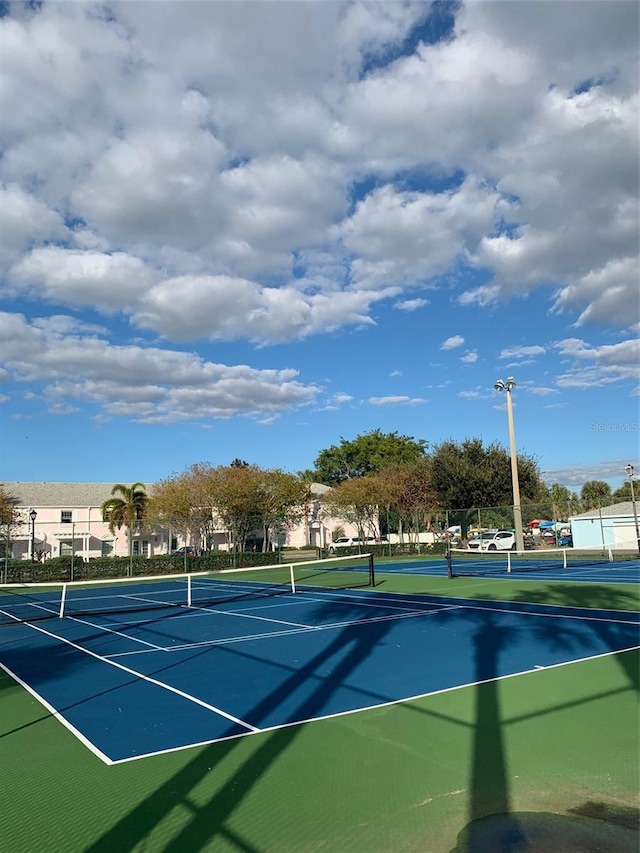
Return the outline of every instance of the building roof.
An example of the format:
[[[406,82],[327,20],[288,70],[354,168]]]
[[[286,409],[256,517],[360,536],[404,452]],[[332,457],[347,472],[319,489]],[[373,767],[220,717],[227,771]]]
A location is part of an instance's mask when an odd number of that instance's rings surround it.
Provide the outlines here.
[[[75,507],[99,507],[112,496],[112,490],[116,483],[65,483],[43,482],[4,482],[3,485],[8,494],[16,499],[19,506],[28,507],[52,507],[69,509]],[[320,495],[331,489],[326,486],[315,483],[311,485],[311,490],[314,495]],[[148,495],[153,492],[153,484],[148,484],[146,490]]]
[[[64,483],[42,482],[5,482],[3,485],[8,494],[17,500],[19,506],[30,507],[58,507],[63,508],[86,507],[98,507],[112,496],[112,490],[115,483]]]
[[[603,517],[615,517],[628,518],[632,519],[634,516],[634,506],[632,501],[627,501],[592,510],[578,515],[572,516],[570,520],[591,519]]]

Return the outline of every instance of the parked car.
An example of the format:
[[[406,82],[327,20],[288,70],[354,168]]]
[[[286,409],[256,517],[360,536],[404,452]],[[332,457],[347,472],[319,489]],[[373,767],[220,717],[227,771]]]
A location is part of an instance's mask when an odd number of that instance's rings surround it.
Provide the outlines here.
[[[476,551],[504,551],[516,549],[515,535],[513,531],[497,530],[490,530],[481,532],[468,542],[467,550]]]
[[[175,550],[172,553],[173,556],[181,556],[194,557],[198,555],[195,548],[191,546],[186,546]]]
[[[366,548],[376,544],[377,540],[373,536],[361,538],[343,536],[330,543],[328,549],[330,553],[335,553],[341,549],[345,548],[356,547]]]

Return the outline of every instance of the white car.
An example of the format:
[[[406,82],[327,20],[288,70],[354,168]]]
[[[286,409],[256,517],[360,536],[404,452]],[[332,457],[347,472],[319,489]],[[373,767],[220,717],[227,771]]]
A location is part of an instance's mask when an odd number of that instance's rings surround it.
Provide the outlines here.
[[[502,530],[491,530],[487,531],[483,531],[468,542],[467,550],[476,551],[502,551],[515,550],[516,545],[514,532]]]
[[[328,549],[330,553],[334,553],[342,548],[355,547],[359,546],[365,548],[376,544],[376,540],[375,537],[366,537],[362,539],[355,537],[348,537],[344,536],[337,539],[329,544]]]

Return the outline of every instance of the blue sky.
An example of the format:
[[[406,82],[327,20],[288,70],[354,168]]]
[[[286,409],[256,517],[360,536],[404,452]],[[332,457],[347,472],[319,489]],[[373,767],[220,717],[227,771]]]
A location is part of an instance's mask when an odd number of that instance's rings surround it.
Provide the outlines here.
[[[234,458],[294,472],[312,467],[320,450],[375,429],[437,442],[474,436],[508,445],[505,399],[493,390],[495,380],[513,375],[517,448],[537,457],[547,479],[579,490],[588,479],[605,479],[617,488],[639,456],[638,117],[639,6],[631,2],[354,3],[268,2],[6,4],[0,19],[3,73],[0,175],[0,353],[1,481],[156,481],[196,463],[227,464]]]

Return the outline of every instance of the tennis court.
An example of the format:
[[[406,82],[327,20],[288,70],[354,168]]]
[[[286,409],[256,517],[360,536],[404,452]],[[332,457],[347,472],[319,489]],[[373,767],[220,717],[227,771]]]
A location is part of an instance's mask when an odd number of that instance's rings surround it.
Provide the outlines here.
[[[630,554],[575,552],[568,550],[529,552],[486,552],[480,553],[459,549],[451,549],[449,566],[446,557],[405,560],[386,560],[378,562],[378,573],[436,576],[446,576],[450,567],[453,577],[491,577],[518,580],[531,579],[534,573],[549,580],[594,583],[640,583],[640,558]]]
[[[6,624],[0,631],[0,666],[35,697],[95,755],[107,765],[269,732],[296,725],[370,711],[467,687],[632,650],[640,647],[640,614],[624,609],[468,598],[453,580],[450,595],[386,592],[384,581],[371,589],[364,586],[374,579],[370,563],[336,560],[331,571],[310,564],[297,567],[298,581],[287,568],[274,570],[201,577],[89,584],[5,592],[0,605]]]

